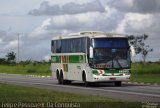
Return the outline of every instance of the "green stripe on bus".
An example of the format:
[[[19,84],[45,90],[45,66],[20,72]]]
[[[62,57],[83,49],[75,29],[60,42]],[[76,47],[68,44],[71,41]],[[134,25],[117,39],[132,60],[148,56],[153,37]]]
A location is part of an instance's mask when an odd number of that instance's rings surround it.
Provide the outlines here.
[[[85,63],[85,57],[82,55],[71,55],[73,56],[69,56],[69,63]]]
[[[92,70],[92,73],[96,75],[99,75],[98,70]]]
[[[66,64],[66,72],[68,72],[68,64]]]
[[[113,74],[112,73],[116,74],[117,72],[117,74],[120,73],[129,73],[129,70],[102,70],[106,73],[104,74],[111,74],[109,73]],[[94,69],[93,71],[92,69],[92,73],[96,75],[100,75],[99,74],[98,70],[99,71],[98,69]]]
[[[107,73],[119,73],[119,70],[104,70],[106,74]]]
[[[68,62],[71,63],[85,63],[86,61],[85,55],[66,55],[66,56],[64,54],[63,58],[64,56],[64,63],[67,63],[67,58],[68,60],[69,58]],[[61,56],[51,56],[51,63],[61,63],[62,60],[60,59],[62,59]],[[68,56],[68,58],[67,57]]]
[[[61,63],[61,56],[51,56],[51,63]]]
[[[64,63],[67,63],[66,60],[67,57],[66,56],[62,56],[64,57]]]

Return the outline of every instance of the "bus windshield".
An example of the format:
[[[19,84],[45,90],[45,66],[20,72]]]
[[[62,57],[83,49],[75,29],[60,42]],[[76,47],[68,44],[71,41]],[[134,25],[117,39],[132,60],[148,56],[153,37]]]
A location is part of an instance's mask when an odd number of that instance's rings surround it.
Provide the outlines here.
[[[94,39],[94,51],[93,64],[93,68],[99,68],[108,69],[106,68],[115,69],[119,69],[130,68],[130,54],[129,47],[127,39]]]

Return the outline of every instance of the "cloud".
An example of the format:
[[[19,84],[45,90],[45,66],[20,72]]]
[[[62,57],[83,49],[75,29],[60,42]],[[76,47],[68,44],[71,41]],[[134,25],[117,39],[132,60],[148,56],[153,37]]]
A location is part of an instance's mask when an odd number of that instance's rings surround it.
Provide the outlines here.
[[[46,1],[42,2],[39,9],[34,9],[28,12],[30,13],[27,14],[36,16],[43,15],[50,15],[48,16],[53,15],[51,16],[56,15],[71,14],[87,13],[88,12],[105,12],[105,9],[98,0],[96,0],[82,4],[78,4],[74,2],[70,2],[65,4],[61,6],[57,4],[53,5],[51,5],[50,6],[49,1]]]
[[[110,1],[109,3],[109,7],[114,8],[115,8],[120,11],[124,11],[125,12],[130,10],[133,6],[133,1],[135,0],[113,0],[115,1]]]
[[[6,31],[2,30],[0,30],[0,37],[3,37],[7,34]]]
[[[116,29],[116,32],[125,33],[136,34],[140,34],[147,33],[151,35],[152,35],[152,37],[160,38],[157,34],[160,34],[159,27],[160,29],[160,24],[159,20],[160,18],[160,14],[149,14],[133,13],[126,13],[123,20],[121,20],[121,21],[118,25]]]
[[[88,30],[112,31],[116,28],[118,23],[119,23],[123,17],[120,13],[119,15],[115,12],[111,13],[107,14],[109,13],[90,12],[92,13],[87,13],[71,15],[66,15],[54,16],[47,19],[40,25],[42,26],[37,27],[30,35],[30,37],[35,37],[39,38],[41,37],[45,37],[45,38],[53,36],[53,34],[55,35],[68,33],[71,32],[87,31]]]
[[[18,40],[13,40],[11,41],[3,47],[5,48],[3,49],[11,49],[9,50],[17,49],[18,48]],[[23,42],[21,41],[19,41],[19,44],[22,45],[23,45]]]
[[[13,39],[14,35],[13,37],[11,34],[4,30],[0,30],[0,36],[1,44],[7,43],[8,42]]]
[[[160,11],[160,1],[158,0],[134,0],[134,6],[136,6],[136,10],[141,13],[159,13]]]
[[[143,32],[142,33],[146,32],[146,31],[150,26],[151,28],[151,26],[153,22],[151,19],[152,19],[152,15],[147,14],[131,13],[127,13],[126,15],[125,13],[124,19],[120,22],[122,23],[119,23],[117,27],[116,32],[124,33],[128,33],[126,32],[131,33],[129,32],[134,33],[139,33]]]
[[[110,1],[110,7],[115,8],[120,11],[124,12],[128,12],[141,13],[159,13],[160,11],[160,1],[158,0],[113,0],[115,1]]]
[[[135,36],[144,34],[144,33],[149,35],[149,37],[146,42],[146,44],[150,45],[151,49],[152,47],[154,51],[151,53],[149,53],[147,58],[148,60],[152,60],[156,61],[158,59],[159,59],[158,53],[159,54],[160,54],[159,51],[160,44],[159,43],[160,38],[159,33],[160,35],[159,27],[160,29],[160,24],[159,20],[160,18],[160,14],[150,14],[134,13],[126,13],[123,20],[119,23],[115,31],[120,33],[132,35],[136,35]],[[140,60],[139,58],[138,60]]]
[[[3,42],[3,41],[0,37],[0,44],[4,43]]]

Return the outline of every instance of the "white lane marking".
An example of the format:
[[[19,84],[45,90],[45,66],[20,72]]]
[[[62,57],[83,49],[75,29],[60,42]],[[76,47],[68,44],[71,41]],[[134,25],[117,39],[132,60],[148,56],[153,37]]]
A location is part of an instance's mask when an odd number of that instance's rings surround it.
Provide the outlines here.
[[[0,73],[0,74],[5,75],[9,76],[7,75],[14,76],[22,76],[29,77],[33,77],[42,78],[40,77],[45,78],[43,77],[49,78],[53,76],[48,76],[36,75],[30,75],[18,74],[10,74],[4,73]]]
[[[35,77],[23,76],[19,77],[19,76],[11,76],[13,75],[9,76],[8,75],[6,76],[0,76],[0,78],[14,78],[12,77],[17,78],[18,77],[18,79],[28,79],[29,78],[31,80],[38,80],[42,79],[49,80],[53,80],[53,78],[49,77],[43,77],[45,78],[39,77]]]
[[[19,82],[17,81],[7,81],[9,80],[6,81],[5,79],[5,82],[9,82],[22,83],[34,85],[34,84],[41,85],[58,86],[56,87],[69,88],[67,87],[74,89],[83,89],[95,91],[112,92],[110,93],[120,93],[129,94],[136,95],[147,96],[156,97],[160,98],[160,95],[156,95],[152,94],[142,93],[128,92],[124,91],[110,90],[99,89],[93,88],[85,88],[72,86],[60,85],[51,84],[37,83],[32,83],[34,82],[30,83],[23,81]],[[0,81],[4,81],[4,80],[0,80]]]

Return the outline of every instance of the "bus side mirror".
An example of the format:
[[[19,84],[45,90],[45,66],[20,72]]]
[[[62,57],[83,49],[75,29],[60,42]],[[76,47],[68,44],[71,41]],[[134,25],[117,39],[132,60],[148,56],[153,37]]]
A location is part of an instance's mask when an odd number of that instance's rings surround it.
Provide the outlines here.
[[[92,58],[93,58],[93,47],[90,46],[89,51],[89,57]]]
[[[136,55],[135,50],[133,46],[130,47],[131,51],[131,56],[135,56]]]

